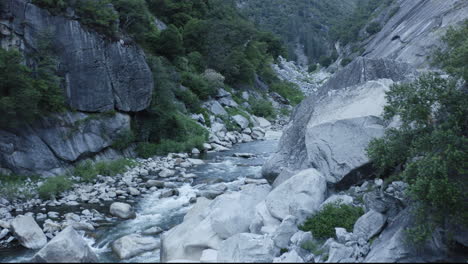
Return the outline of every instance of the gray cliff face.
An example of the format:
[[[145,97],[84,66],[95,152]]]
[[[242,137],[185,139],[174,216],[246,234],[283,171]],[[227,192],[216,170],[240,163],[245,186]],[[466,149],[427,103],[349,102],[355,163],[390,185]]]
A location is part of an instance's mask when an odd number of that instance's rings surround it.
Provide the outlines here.
[[[440,38],[450,26],[455,25],[468,17],[468,2],[464,0],[399,0],[397,3],[400,7],[398,12],[386,22],[382,29],[370,42],[366,47],[365,57],[372,58],[387,58],[407,62],[419,68],[423,68],[428,66],[428,62],[427,58],[432,52],[434,48],[440,45]]]
[[[63,173],[70,164],[89,158],[102,159],[119,157],[120,153],[109,148],[116,139],[130,128],[130,117],[124,113],[110,114],[87,114],[82,112],[101,112],[117,110],[124,112],[141,111],[149,106],[154,85],[152,72],[147,64],[144,53],[138,46],[121,41],[113,42],[83,27],[78,21],[59,16],[52,16],[49,12],[23,0],[4,0],[0,10],[0,43],[2,48],[17,48],[27,54],[36,49],[45,32],[49,33],[59,61],[59,74],[63,77],[66,98],[71,108],[81,112],[67,112],[42,118],[33,124],[11,129],[0,130],[0,168],[18,174],[38,174],[46,176]]]
[[[128,115],[119,113],[112,115],[99,116],[80,113],[67,113],[44,118],[33,124],[9,131],[0,130],[0,164],[2,164],[3,169],[7,169],[17,174],[40,174],[45,176],[62,173],[65,167],[72,162],[95,155],[109,147],[121,134],[130,129],[130,118]]]
[[[313,167],[318,169],[322,173],[327,176],[327,181],[335,183],[340,180],[353,169],[361,166],[368,162],[365,152],[365,145],[373,138],[383,135],[385,125],[380,118],[385,102],[384,96],[385,92],[393,82],[400,81],[414,73],[408,64],[385,59],[374,59],[358,58],[342,70],[334,75],[317,93],[308,97],[295,108],[289,124],[286,128],[280,141],[277,153],[263,166],[262,171],[265,177],[272,181],[281,173],[290,174],[295,171]]]
[[[78,21],[59,16],[52,16],[45,10],[21,0],[8,0],[4,5],[4,9],[0,14],[0,22],[5,36],[3,42],[14,39],[14,45],[27,52],[36,48],[41,34],[48,31],[54,36],[52,42],[57,51],[60,62],[60,74],[65,78],[66,94],[70,106],[76,110],[90,112],[102,112],[116,109],[127,112],[144,110],[149,104],[153,87],[153,76],[145,60],[145,56],[142,50],[135,45],[121,42],[114,42],[107,40],[95,33],[84,28]],[[1,46],[8,46],[5,42]]]

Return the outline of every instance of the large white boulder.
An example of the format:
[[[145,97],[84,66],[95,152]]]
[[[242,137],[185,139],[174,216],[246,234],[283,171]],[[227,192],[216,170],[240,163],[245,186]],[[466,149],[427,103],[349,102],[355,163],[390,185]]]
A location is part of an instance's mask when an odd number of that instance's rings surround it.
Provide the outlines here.
[[[159,248],[161,244],[159,239],[152,237],[146,236],[142,236],[138,234],[132,234],[120,238],[112,243],[112,250],[117,254],[120,259],[127,259],[138,255],[148,251],[154,250]]]
[[[47,239],[43,231],[38,225],[32,216],[28,215],[20,215],[13,219],[10,224],[10,228],[15,237],[17,238],[21,245],[27,248],[34,249],[39,249],[43,247],[47,243]]]
[[[254,218],[256,205],[265,199],[271,188],[267,185],[248,184],[244,186],[242,190],[237,192],[228,192],[217,197],[211,201],[205,198],[199,198],[196,204],[187,214],[181,224],[164,233],[162,237],[161,256],[161,261],[164,262],[178,259],[182,259],[199,261],[204,249],[211,249],[218,250],[222,241],[227,238],[238,233],[248,232],[251,219]]]
[[[299,223],[316,211],[324,200],[326,191],[326,181],[322,174],[314,169],[308,169],[300,172],[281,184],[270,192],[265,200],[266,206],[271,215],[276,218],[282,220],[289,215],[292,215],[298,218]]]
[[[93,263],[98,262],[98,258],[96,255],[88,245],[86,241],[70,226],[62,231],[56,236],[44,247],[38,252],[34,256],[32,259],[33,262],[60,263]]]
[[[218,262],[272,262],[275,257],[279,255],[279,248],[275,247],[273,240],[270,237],[266,236],[248,233],[239,233],[223,241],[218,252]]]
[[[136,215],[133,209],[130,204],[119,202],[115,202],[111,204],[110,208],[110,212],[111,214],[120,218],[125,219],[134,218]]]

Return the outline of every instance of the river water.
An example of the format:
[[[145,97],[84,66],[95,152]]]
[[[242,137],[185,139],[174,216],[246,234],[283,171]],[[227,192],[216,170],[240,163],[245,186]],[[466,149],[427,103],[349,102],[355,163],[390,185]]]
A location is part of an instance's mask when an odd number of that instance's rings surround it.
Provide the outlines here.
[[[186,172],[198,175],[192,184],[185,184],[179,188],[179,196],[164,198],[159,198],[157,194],[147,194],[142,196],[134,206],[137,215],[135,219],[123,221],[116,220],[96,229],[92,237],[84,236],[88,243],[97,254],[101,262],[160,262],[159,250],[152,251],[123,261],[119,260],[110,248],[110,243],[123,236],[140,232],[152,227],[157,226],[167,230],[182,222],[184,216],[192,206],[188,200],[196,194],[193,186],[201,184],[210,184],[220,182],[230,182],[242,177],[261,178],[261,167],[268,158],[276,149],[280,133],[273,132],[267,134],[267,140],[238,144],[228,151],[205,154],[202,158],[206,163],[192,168]],[[21,248],[0,251],[0,262],[24,262],[34,255],[35,251]],[[234,153],[253,153],[256,157],[247,158],[232,157]]]

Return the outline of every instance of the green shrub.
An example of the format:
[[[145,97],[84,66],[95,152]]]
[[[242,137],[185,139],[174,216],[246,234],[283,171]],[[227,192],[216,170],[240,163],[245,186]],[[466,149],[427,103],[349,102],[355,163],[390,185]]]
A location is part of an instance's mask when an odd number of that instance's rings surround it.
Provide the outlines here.
[[[195,113],[197,113],[201,111],[201,103],[199,99],[196,94],[195,94],[190,90],[189,90],[180,89],[175,92],[176,98],[177,98],[183,102],[190,112]]]
[[[315,72],[318,68],[317,64],[315,63],[311,64],[308,66],[308,72],[310,73]]]
[[[111,37],[115,36],[118,30],[117,23],[119,16],[117,12],[112,8],[111,4],[111,0],[102,0],[98,1],[92,0],[82,0],[77,2],[75,10],[77,14],[80,18],[80,22],[85,25],[93,29],[98,32],[106,35]]]
[[[172,152],[176,153],[181,152],[189,152],[194,148],[203,149],[203,145],[206,141],[206,137],[202,135],[198,135],[191,138],[189,138],[184,141],[178,141],[165,139],[158,143],[153,143],[143,142],[138,145],[137,150],[138,156],[145,158],[149,158],[156,155],[164,155]]]
[[[183,39],[181,34],[178,28],[173,25],[169,25],[167,29],[166,29],[161,32],[156,44],[156,47],[154,47],[158,53],[172,59],[184,53]]]
[[[368,154],[374,165],[380,172],[398,169],[399,177],[403,178],[409,185],[409,194],[417,206],[418,223],[413,234],[421,234],[415,237],[419,242],[425,239],[433,226],[447,221],[468,226],[468,209],[465,202],[468,198],[466,194],[466,182],[464,178],[468,169],[468,160],[466,131],[468,131],[468,125],[466,121],[468,100],[468,94],[457,86],[455,80],[441,78],[434,74],[426,74],[413,82],[392,86],[386,95],[387,103],[384,109],[384,116],[386,120],[392,120],[395,116],[399,116],[402,124],[400,128],[388,130],[383,138],[372,140],[368,148]],[[427,230],[423,234],[420,230]]]
[[[217,91],[216,87],[212,86],[200,75],[188,72],[184,72],[183,74],[182,72],[182,85],[183,85],[190,88],[200,99],[205,100],[209,98],[211,96],[215,95]]]
[[[51,53],[49,44],[40,37],[38,53],[33,53],[32,58],[37,64],[34,68],[29,68],[23,64],[23,57],[18,51],[14,50],[7,51],[0,48],[0,111],[2,114],[0,121],[0,127],[15,127],[23,123],[31,122],[44,115],[54,112],[58,112],[65,109],[65,101],[62,90],[59,85],[60,81],[55,72],[56,68],[56,63]]]
[[[379,22],[371,22],[366,28],[366,32],[370,34],[371,35],[373,35],[381,31],[382,28]]]
[[[358,218],[364,214],[364,210],[360,207],[350,206],[352,205],[340,204],[329,204],[325,205],[323,209],[311,217],[306,220],[303,225],[299,226],[300,229],[304,231],[311,231],[314,237],[321,239],[326,239],[335,236],[335,227],[341,227],[347,230],[352,230],[354,225]]]
[[[319,61],[318,61],[320,65],[326,68],[326,67],[330,66],[333,62],[332,58],[328,56],[322,55],[319,59]]]
[[[128,148],[131,143],[135,142],[136,138],[134,132],[130,129],[126,131],[125,131],[119,135],[119,137],[113,142],[112,146],[114,149],[121,150]]]
[[[288,100],[292,106],[294,106],[298,104],[304,99],[304,95],[297,85],[294,84],[289,82],[284,81],[280,81],[275,83],[274,83],[270,86],[270,90],[276,92]]]
[[[257,99],[251,98],[249,101],[251,106],[252,112],[254,115],[263,117],[268,118],[275,118],[276,114],[275,115],[275,110],[273,107],[272,103],[267,100],[263,99]]]
[[[312,241],[303,242],[305,243],[301,244],[301,248],[302,248],[311,252],[315,255],[318,256],[323,254],[324,252],[324,250],[322,249],[320,249],[320,245],[316,241],[310,240]]]
[[[352,60],[351,58],[343,58],[341,62],[341,66],[345,67],[345,66],[349,64]]]
[[[72,188],[73,183],[71,179],[67,176],[63,175],[59,176],[56,176],[45,179],[45,180],[42,185],[38,188],[38,192],[39,196],[43,199],[50,199],[52,195],[53,196],[56,196],[62,192],[66,191]]]
[[[468,34],[468,19],[465,19],[462,25],[458,28],[450,28],[445,35],[442,40],[447,44],[447,48],[439,50],[434,54],[433,59],[433,63],[438,66],[440,66],[451,75],[462,78],[466,81],[468,81],[468,69],[467,65],[468,57],[468,38],[466,37]]]
[[[80,164],[76,166],[73,172],[73,175],[80,177],[83,181],[87,182],[91,182],[95,179],[97,175],[110,176],[114,176],[118,174],[124,173],[127,169],[128,166],[130,168],[136,166],[137,163],[135,161],[128,159],[120,159],[113,161],[103,161],[94,163],[89,160]]]

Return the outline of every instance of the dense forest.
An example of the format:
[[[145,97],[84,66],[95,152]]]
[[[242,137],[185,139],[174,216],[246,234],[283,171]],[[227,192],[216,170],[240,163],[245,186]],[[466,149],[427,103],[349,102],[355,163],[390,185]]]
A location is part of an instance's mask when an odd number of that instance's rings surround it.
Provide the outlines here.
[[[360,48],[357,42],[380,31],[381,24],[377,23],[370,24],[361,35],[361,31],[382,8],[390,6],[394,1],[366,0],[343,1],[337,0],[328,1],[312,0],[285,0],[275,1],[276,5],[272,5],[270,1],[262,0],[258,1],[246,0],[232,1],[238,6],[241,12],[261,28],[277,33],[285,41],[288,51],[289,59],[297,61],[296,44],[303,45],[305,54],[308,58],[310,63],[319,63],[326,67],[333,62],[338,56],[334,47],[335,42],[339,40],[342,45],[353,44],[353,51],[358,52]],[[397,9],[391,11],[396,14]]]

